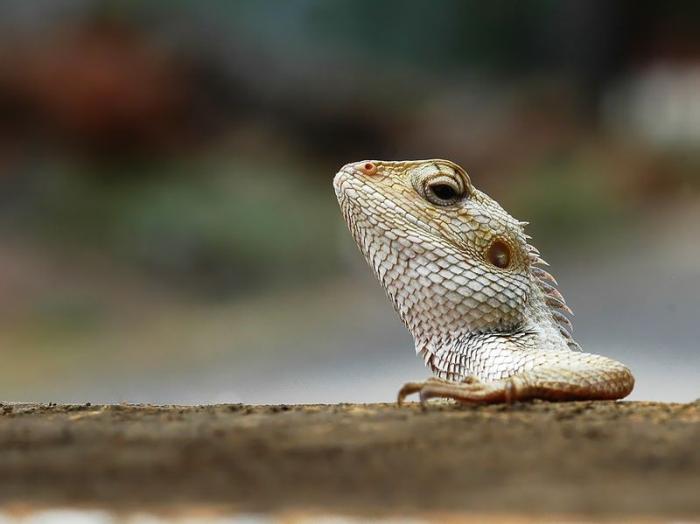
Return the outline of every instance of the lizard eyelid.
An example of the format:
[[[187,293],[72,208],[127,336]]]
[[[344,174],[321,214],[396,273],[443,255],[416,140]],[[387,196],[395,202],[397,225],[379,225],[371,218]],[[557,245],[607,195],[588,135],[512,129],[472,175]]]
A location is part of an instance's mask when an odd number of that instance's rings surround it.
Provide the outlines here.
[[[434,204],[440,206],[449,206],[456,203],[467,194],[465,186],[461,180],[447,176],[439,176],[426,181],[422,188],[417,188],[422,197]]]

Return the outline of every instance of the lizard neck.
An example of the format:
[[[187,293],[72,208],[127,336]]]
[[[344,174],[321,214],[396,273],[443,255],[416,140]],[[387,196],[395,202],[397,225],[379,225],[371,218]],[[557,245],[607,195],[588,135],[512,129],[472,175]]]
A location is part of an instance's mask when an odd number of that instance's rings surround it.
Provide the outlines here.
[[[547,290],[534,273],[499,271],[488,267],[473,254],[459,251],[445,239],[410,229],[403,231],[390,227],[383,222],[374,223],[349,202],[343,209],[347,216],[350,229],[358,245],[393,304],[396,311],[414,338],[417,351],[425,355],[436,354],[439,350],[452,351],[457,347],[478,350],[478,335],[497,335],[496,342],[506,340],[503,336],[521,333],[535,333],[540,347],[550,349],[569,349],[545,297]]]
[[[369,261],[399,316],[414,338],[418,350],[423,347],[443,347],[481,333],[510,333],[522,330],[528,323],[530,308],[524,296],[520,301],[497,308],[484,303],[484,298],[476,289],[484,289],[485,296],[492,292],[479,282],[478,268],[448,266],[442,273],[439,269],[440,260],[435,253],[415,244],[389,255],[380,247],[373,246],[367,250]]]
[[[571,351],[566,342],[554,328],[556,327],[531,325],[509,332],[467,332],[450,339],[435,337],[428,339],[415,339],[417,353],[422,357],[425,364],[437,377],[454,381],[461,381],[468,377],[476,377],[481,380],[496,380],[506,378],[531,366],[533,353],[545,351]]]

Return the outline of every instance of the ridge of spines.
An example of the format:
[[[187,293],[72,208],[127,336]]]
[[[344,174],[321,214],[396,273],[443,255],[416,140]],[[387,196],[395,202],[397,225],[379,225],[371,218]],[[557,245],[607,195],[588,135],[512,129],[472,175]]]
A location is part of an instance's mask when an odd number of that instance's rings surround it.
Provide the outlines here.
[[[528,243],[527,247],[531,273],[536,283],[543,293],[545,302],[549,309],[552,317],[556,323],[559,331],[565,339],[569,347],[574,350],[581,350],[580,346],[573,338],[571,332],[573,328],[572,322],[567,315],[573,316],[573,312],[566,302],[562,294],[556,287],[558,284],[555,278],[547,271],[538,266],[550,266],[547,262],[542,259],[538,249]],[[521,226],[528,224],[520,222]]]

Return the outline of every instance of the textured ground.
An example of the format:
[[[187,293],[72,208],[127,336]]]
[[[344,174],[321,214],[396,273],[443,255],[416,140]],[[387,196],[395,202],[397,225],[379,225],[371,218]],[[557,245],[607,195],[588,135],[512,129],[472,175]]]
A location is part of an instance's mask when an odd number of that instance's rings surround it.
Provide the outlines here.
[[[476,514],[617,516],[700,516],[700,403],[685,404],[586,402],[559,404],[539,403],[483,407],[432,406],[423,412],[416,404],[401,408],[390,405],[277,406],[257,407],[230,405],[195,407],[113,405],[99,406],[0,404],[0,507],[95,506],[117,509],[211,506],[229,511],[309,511],[371,515],[394,513],[431,515],[467,510]]]

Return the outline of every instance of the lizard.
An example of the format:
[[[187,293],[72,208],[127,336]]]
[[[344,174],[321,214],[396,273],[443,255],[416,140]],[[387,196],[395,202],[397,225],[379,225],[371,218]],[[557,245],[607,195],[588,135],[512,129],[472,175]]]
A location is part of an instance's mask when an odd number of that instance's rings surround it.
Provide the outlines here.
[[[435,159],[408,161],[368,160],[346,164],[334,177],[333,184],[342,214],[353,238],[415,341],[415,350],[434,375],[423,382],[407,382],[397,394],[400,405],[408,395],[418,393],[422,404],[432,398],[448,398],[464,403],[500,403],[536,399],[555,401],[584,400],[612,400],[626,397],[634,387],[634,377],[628,367],[608,357],[584,352],[572,336],[571,312],[541,256],[523,229],[529,223],[515,220],[496,201],[474,187],[465,169],[449,160]]]

